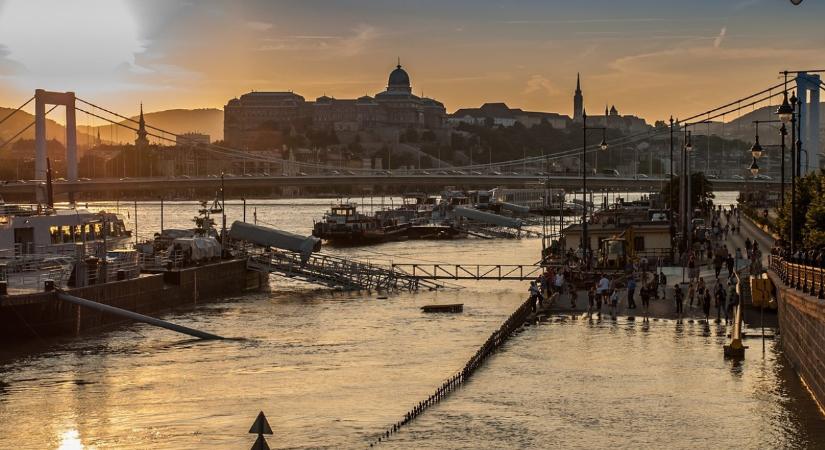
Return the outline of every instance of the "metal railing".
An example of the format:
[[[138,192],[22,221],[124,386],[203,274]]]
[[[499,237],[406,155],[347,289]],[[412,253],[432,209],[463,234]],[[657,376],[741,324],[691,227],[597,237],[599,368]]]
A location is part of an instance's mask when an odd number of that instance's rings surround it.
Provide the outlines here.
[[[789,261],[782,257],[777,255],[768,255],[770,269],[787,285],[802,292],[816,297],[820,299],[825,299],[825,269],[818,267],[810,266],[806,264]]]
[[[543,273],[544,269],[541,265],[483,265],[461,264],[392,264],[393,270],[406,276],[422,280],[508,280],[533,280]]]
[[[308,255],[272,249],[268,251],[247,252],[248,259],[247,268],[266,273],[277,273],[292,278],[336,288],[374,290],[417,290],[421,288],[434,289],[445,288],[443,284],[425,279],[420,279],[398,271],[393,268],[316,253]]]

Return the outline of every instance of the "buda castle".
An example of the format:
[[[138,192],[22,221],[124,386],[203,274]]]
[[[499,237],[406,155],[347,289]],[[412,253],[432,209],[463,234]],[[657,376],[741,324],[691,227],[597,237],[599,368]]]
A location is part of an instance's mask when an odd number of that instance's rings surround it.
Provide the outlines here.
[[[448,135],[445,106],[435,99],[413,95],[409,76],[399,63],[389,75],[386,89],[372,97],[366,95],[355,99],[338,99],[324,95],[312,101],[292,92],[251,92],[230,100],[224,107],[224,138],[229,146],[241,148],[252,148],[262,146],[262,136],[270,136],[274,133],[290,133],[298,127],[352,136],[362,132],[367,132],[378,140],[389,143],[398,142],[398,135],[406,129],[431,130],[441,139]]]

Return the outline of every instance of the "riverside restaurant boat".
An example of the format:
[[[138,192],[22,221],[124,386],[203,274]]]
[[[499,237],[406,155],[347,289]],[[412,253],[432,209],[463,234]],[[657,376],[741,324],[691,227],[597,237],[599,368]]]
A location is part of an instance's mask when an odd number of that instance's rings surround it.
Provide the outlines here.
[[[105,212],[91,212],[85,209],[69,208],[47,208],[37,205],[24,205],[0,203],[0,251],[6,256],[40,253],[59,253],[72,252],[77,243],[93,244],[106,242],[107,248],[119,248],[130,240],[131,232],[126,229],[123,219],[113,213]]]
[[[408,222],[400,222],[395,218],[384,218],[378,215],[372,216],[358,212],[356,203],[340,203],[332,206],[329,212],[324,214],[322,221],[314,223],[312,235],[332,243],[345,244],[359,244],[383,242],[406,239],[408,230],[412,224]]]

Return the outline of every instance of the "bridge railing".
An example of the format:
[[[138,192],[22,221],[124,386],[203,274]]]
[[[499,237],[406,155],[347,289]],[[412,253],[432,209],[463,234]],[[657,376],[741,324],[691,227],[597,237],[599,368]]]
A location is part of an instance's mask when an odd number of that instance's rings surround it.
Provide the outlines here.
[[[793,262],[777,255],[768,255],[770,269],[779,276],[786,285],[810,295],[816,296],[820,299],[825,299],[825,269],[808,265],[803,263]]]

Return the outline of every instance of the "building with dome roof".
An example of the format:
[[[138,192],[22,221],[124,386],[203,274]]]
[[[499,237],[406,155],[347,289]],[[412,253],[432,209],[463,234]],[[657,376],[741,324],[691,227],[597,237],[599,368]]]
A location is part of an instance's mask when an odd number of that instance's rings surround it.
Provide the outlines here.
[[[389,74],[386,89],[372,97],[367,95],[354,99],[339,99],[325,95],[308,102],[302,96],[289,92],[251,92],[230,100],[224,108],[224,137],[229,145],[237,147],[252,147],[261,142],[261,135],[275,131],[283,133],[305,125],[317,130],[340,132],[361,132],[372,131],[384,141],[397,142],[401,131],[411,128],[437,131],[439,135],[448,136],[445,107],[442,103],[434,99],[414,95],[409,75],[399,63]]]

